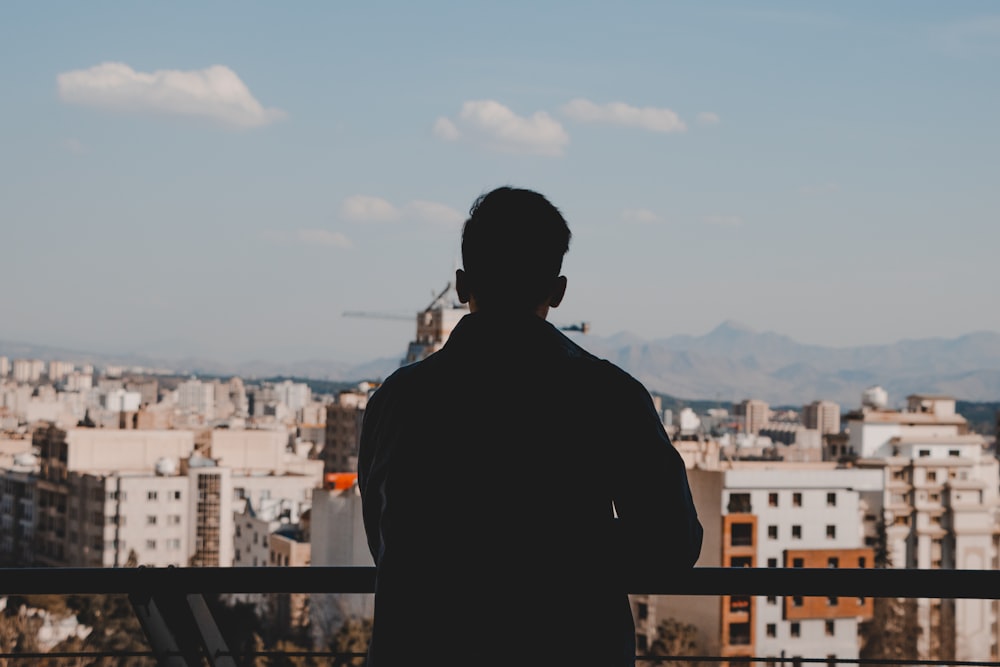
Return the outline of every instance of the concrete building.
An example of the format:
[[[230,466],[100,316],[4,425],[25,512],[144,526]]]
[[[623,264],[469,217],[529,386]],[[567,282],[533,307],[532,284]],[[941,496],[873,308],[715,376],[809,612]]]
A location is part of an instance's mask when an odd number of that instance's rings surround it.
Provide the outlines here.
[[[359,441],[364,412],[372,386],[364,382],[358,389],[341,391],[338,395],[336,401],[328,405],[326,411],[324,444],[322,454],[325,473],[356,472]]]
[[[840,433],[841,411],[839,404],[831,401],[817,400],[803,407],[802,414],[802,423],[805,428],[817,430],[822,435]]]
[[[769,405],[765,401],[754,399],[746,399],[739,403],[734,405],[734,414],[738,419],[742,433],[756,435],[764,425],[770,421],[770,410]]]
[[[879,471],[884,477],[884,491],[877,510],[884,523],[889,557],[892,567],[927,569],[995,569],[1000,567],[1000,466],[983,436],[969,432],[965,418],[955,412],[955,400],[949,396],[909,395],[905,410],[897,411],[868,405],[848,415],[849,450],[859,456],[856,467]],[[916,641],[920,657],[926,659],[987,661],[998,659],[998,620],[1000,603],[987,600],[919,600],[917,609],[918,621],[923,630]]]
[[[15,382],[24,384],[37,383],[40,379],[45,369],[45,363],[37,359],[14,359],[12,367],[12,376]]]
[[[234,505],[245,499],[278,505],[296,518],[310,498],[311,488],[321,485],[321,462],[305,460],[286,450],[287,436],[267,432],[237,433],[212,431],[208,457],[197,453],[194,431],[117,430],[78,428],[63,430],[53,426],[36,432],[35,441],[41,452],[41,469],[37,480],[38,502],[34,563],[53,566],[119,566],[131,559],[150,565],[230,566],[234,561]]]
[[[697,565],[705,567],[873,567],[874,551],[864,545],[862,523],[871,500],[882,494],[882,476],[877,471],[840,468],[827,463],[735,462],[715,470],[689,469],[694,499],[705,530],[702,553]],[[831,597],[820,600],[786,597],[724,596],[720,602],[717,598],[680,596],[633,596],[633,609],[637,624],[637,644],[641,652],[653,641],[658,623],[671,616],[697,626],[700,654],[730,657],[762,656],[773,659],[835,655],[840,658],[855,659],[859,654],[858,635],[859,621],[872,615],[872,599]]]
[[[10,361],[8,357],[4,356],[0,356],[0,379],[6,378],[10,372]]]
[[[406,365],[420,360],[440,349],[447,340],[451,332],[461,318],[469,312],[468,305],[460,303],[453,285],[449,282],[443,291],[439,293],[425,309],[416,314],[416,337],[409,345],[402,364]]]

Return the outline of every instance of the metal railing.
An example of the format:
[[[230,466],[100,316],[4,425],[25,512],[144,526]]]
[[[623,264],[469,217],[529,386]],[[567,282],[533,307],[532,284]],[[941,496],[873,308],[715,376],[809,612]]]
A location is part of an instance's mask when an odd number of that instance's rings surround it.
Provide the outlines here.
[[[261,651],[238,653],[229,651],[201,596],[210,594],[324,593],[369,594],[374,590],[375,572],[373,567],[139,568],[0,568],[0,597],[34,595],[73,595],[127,594],[152,648],[148,651],[4,653],[0,658],[14,664],[37,664],[33,660],[64,658],[153,657],[162,665],[236,665],[251,657],[322,657],[361,658],[362,652],[300,651]],[[1000,599],[1000,570],[944,570],[764,568],[696,568],[682,575],[642,576],[624,574],[624,586],[629,592],[646,595],[827,597],[831,595],[879,598]],[[896,660],[837,658],[839,664],[959,665],[965,667],[1000,667],[1000,661]],[[765,657],[639,656],[640,664],[655,664],[665,661],[685,661],[695,663],[764,663]],[[198,646],[179,637],[197,625]],[[796,658],[795,663],[830,663],[828,657]]]

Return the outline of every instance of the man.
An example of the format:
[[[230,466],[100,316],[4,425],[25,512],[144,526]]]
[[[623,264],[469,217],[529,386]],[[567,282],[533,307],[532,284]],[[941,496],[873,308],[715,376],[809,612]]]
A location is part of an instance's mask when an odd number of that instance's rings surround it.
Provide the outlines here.
[[[368,401],[360,442],[359,478],[368,543],[377,567],[374,626],[369,667],[408,665],[518,665],[617,666],[634,663],[634,629],[621,573],[691,568],[699,554],[702,536],[683,462],[666,435],[648,392],[623,370],[586,352],[546,321],[549,310],[562,302],[568,281],[559,272],[572,235],[562,215],[545,197],[533,191],[502,187],[478,198],[462,231],[462,268],[455,273],[458,296],[470,308],[439,352],[394,372]]]

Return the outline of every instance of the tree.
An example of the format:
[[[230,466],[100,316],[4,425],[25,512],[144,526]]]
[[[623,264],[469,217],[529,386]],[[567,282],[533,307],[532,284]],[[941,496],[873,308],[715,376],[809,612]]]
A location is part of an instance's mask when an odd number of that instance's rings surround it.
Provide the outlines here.
[[[918,656],[917,639],[921,631],[917,618],[917,608],[916,599],[910,598],[876,597],[873,602],[873,617],[861,624],[860,632],[862,643],[859,655],[863,659],[899,661],[916,660]],[[874,564],[876,568],[888,568],[891,562],[884,516],[876,524],[876,541],[874,547]]]
[[[668,618],[658,623],[656,637],[650,646],[647,655],[652,656],[693,656],[699,654],[698,634],[697,629],[694,625],[672,618]],[[663,661],[655,664],[671,667],[686,667],[687,663],[680,661]]]

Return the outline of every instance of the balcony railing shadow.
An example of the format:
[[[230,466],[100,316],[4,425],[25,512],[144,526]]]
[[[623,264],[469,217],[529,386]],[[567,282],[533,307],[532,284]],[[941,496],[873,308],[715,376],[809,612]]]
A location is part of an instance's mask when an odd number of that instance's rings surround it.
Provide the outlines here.
[[[0,597],[126,595],[148,641],[149,650],[0,652],[0,664],[57,665],[126,664],[122,662],[96,662],[100,659],[147,659],[146,664],[177,666],[266,664],[253,659],[285,660],[273,664],[296,664],[287,660],[314,658],[333,660],[322,664],[361,664],[365,653],[360,649],[345,651],[254,650],[238,652],[230,649],[205,600],[205,596],[224,594],[371,594],[374,589],[374,567],[149,568],[0,568]],[[635,594],[665,596],[716,596],[739,602],[752,596],[909,598],[999,600],[1000,596],[1000,570],[941,570],[762,568],[697,568],[684,574],[647,577],[624,574],[625,589]],[[951,665],[963,667],[1000,666],[995,660],[920,659],[916,657],[874,659],[826,656],[783,658],[776,663],[787,667],[800,663]],[[774,657],[738,655],[718,656],[638,655],[637,664],[706,664],[775,663]]]

